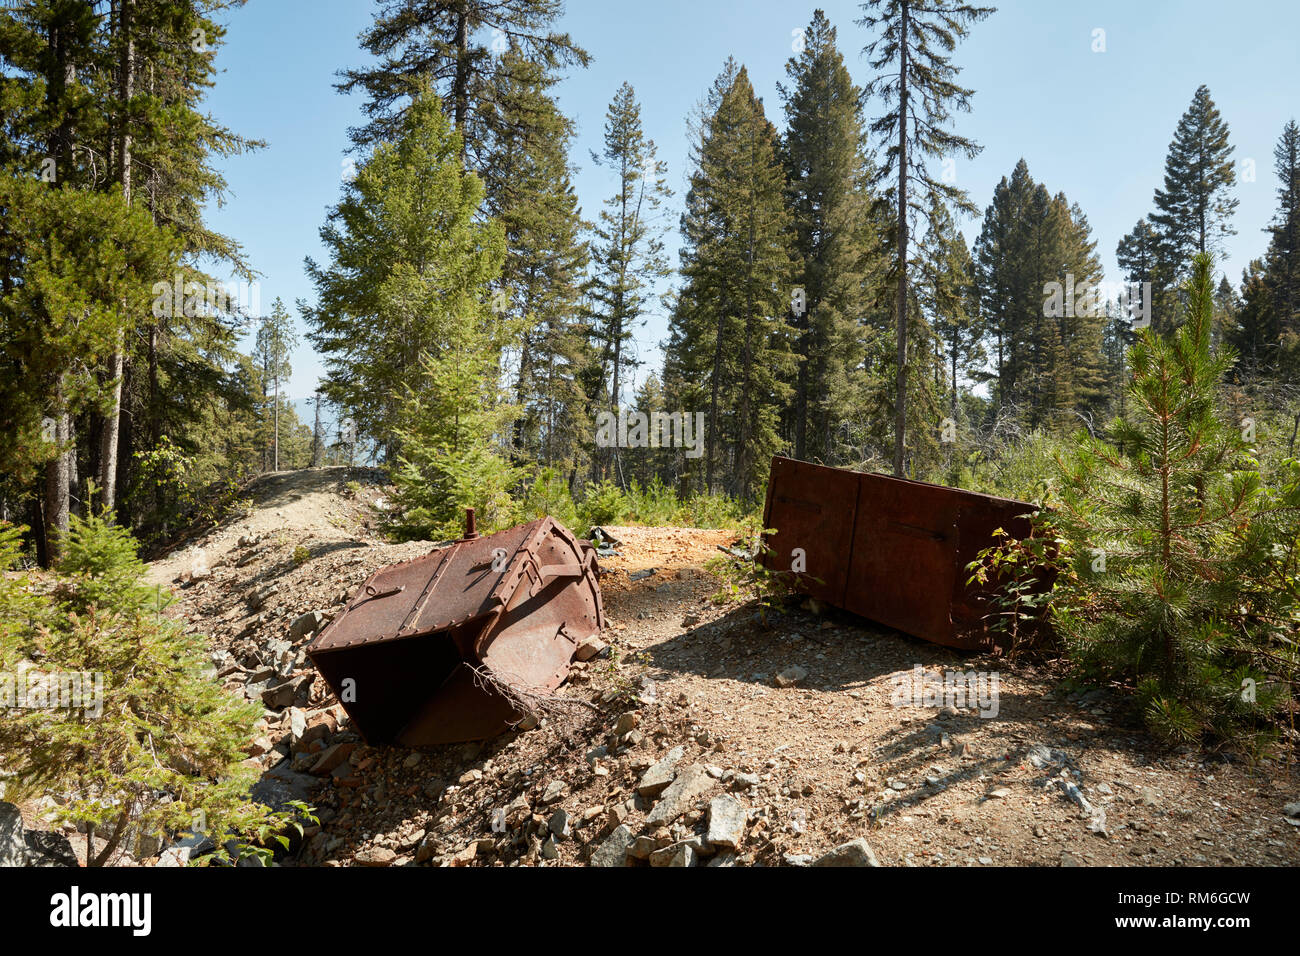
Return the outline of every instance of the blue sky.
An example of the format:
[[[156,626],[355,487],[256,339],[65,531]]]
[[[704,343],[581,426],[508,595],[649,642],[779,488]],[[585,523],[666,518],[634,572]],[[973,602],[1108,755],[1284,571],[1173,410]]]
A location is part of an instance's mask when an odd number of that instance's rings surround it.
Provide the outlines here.
[[[977,159],[957,161],[957,181],[983,211],[997,182],[1024,156],[1034,177],[1080,205],[1089,218],[1108,279],[1119,279],[1114,246],[1151,207],[1175,125],[1199,84],[1205,83],[1230,127],[1237,160],[1254,160],[1255,180],[1235,187],[1240,204],[1221,267],[1236,284],[1247,261],[1263,253],[1276,196],[1271,152],[1286,120],[1300,116],[1300,77],[1295,37],[1300,35],[1300,5],[1288,0],[1237,5],[1186,0],[1068,3],[1015,0],[975,27],[955,55],[963,83],[976,90],[970,114],[958,114],[957,129],[985,147]],[[304,256],[325,259],[317,231],[339,194],[350,127],[359,120],[360,101],[334,92],[335,71],[364,62],[355,38],[374,15],[369,0],[252,0],[227,16],[229,32],[217,59],[222,71],[206,105],[217,118],[246,136],[266,139],[268,149],[220,163],[231,189],[226,206],[209,211],[210,224],[240,241],[261,277],[260,300],[265,310],[277,295],[289,304],[314,295],[303,269]],[[667,0],[651,4],[603,0],[569,0],[562,27],[593,55],[593,65],[566,78],[558,88],[561,107],[577,121],[575,184],[587,219],[594,219],[614,180],[590,161],[590,151],[599,148],[607,102],[625,79],[636,89],[647,134],[656,141],[675,193],[667,245],[675,252],[679,244],[676,223],[687,170],[687,119],[730,54],[746,65],[771,119],[782,126],[778,91],[795,32],[821,7],[839,31],[840,46],[859,86],[871,79],[862,49],[871,37],[853,22],[860,14],[857,2],[769,0]],[[302,334],[287,392],[296,399],[310,395],[323,368]],[[660,365],[666,318],[652,315],[637,337],[643,376]],[[961,223],[973,243],[980,220]],[[1099,30],[1104,31],[1105,52],[1094,52]]]

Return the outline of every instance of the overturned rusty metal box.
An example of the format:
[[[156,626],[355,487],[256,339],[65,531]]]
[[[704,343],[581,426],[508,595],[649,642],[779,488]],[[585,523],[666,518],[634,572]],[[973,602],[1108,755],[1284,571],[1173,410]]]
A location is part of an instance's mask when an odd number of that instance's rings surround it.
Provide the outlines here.
[[[1032,504],[916,481],[828,467],[776,456],[772,461],[763,526],[776,531],[767,537],[763,564],[775,571],[796,572],[802,590],[812,597],[916,637],[961,649],[989,649],[997,642],[987,619],[993,590],[967,583],[967,565],[995,541],[993,530],[1000,528],[1016,539],[1030,536]]]
[[[307,652],[367,741],[415,747],[488,738],[505,731],[522,716],[498,687],[504,685],[533,694],[550,694],[566,679],[577,646],[603,628],[604,618],[594,550],[550,516],[485,537],[474,534],[472,516],[465,538],[414,560],[386,567],[373,574],[349,601],[345,609],[312,642]]]

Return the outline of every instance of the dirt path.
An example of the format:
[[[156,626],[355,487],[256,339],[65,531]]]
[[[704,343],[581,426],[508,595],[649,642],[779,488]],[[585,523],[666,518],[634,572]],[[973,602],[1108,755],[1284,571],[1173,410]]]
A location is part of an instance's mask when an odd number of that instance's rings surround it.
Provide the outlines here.
[[[212,568],[223,563],[241,539],[282,533],[298,538],[314,537],[324,541],[343,542],[371,538],[364,516],[359,516],[357,502],[348,498],[347,483],[365,471],[340,466],[275,473],[260,477],[248,487],[246,497],[250,506],[223,523],[211,533],[149,565],[149,583],[170,584],[181,574],[196,567]],[[375,495],[368,500],[383,503],[382,495]]]

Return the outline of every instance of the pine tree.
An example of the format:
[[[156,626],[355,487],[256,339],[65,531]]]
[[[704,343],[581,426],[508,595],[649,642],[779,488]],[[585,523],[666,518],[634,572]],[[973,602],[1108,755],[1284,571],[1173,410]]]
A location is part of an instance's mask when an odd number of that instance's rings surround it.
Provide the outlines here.
[[[1004,178],[995,191],[975,247],[976,279],[981,310],[996,358],[996,401],[1002,408],[1014,408],[1027,426],[1060,430],[1073,427],[1074,418],[1105,406],[1106,398],[1100,355],[1107,310],[1098,293],[1102,275],[1086,216],[1061,193],[1053,196],[1030,176],[1026,162],[1021,159],[1009,179]]]
[[[360,35],[361,47],[377,61],[369,66],[342,71],[338,89],[345,93],[364,91],[367,123],[351,132],[355,143],[362,147],[393,138],[402,128],[403,116],[411,101],[427,83],[445,106],[462,143],[462,157],[470,168],[484,171],[484,158],[493,147],[493,122],[501,116],[512,116],[516,135],[532,123],[527,114],[501,95],[509,90],[494,82],[500,65],[496,56],[515,47],[519,56],[550,74],[569,65],[587,66],[590,56],[567,35],[551,29],[563,12],[562,0],[441,0],[433,4],[418,0],[377,0],[374,24]]]
[[[291,824],[301,804],[276,812],[247,798],[257,774],[243,764],[260,707],[232,697],[205,673],[209,655],[205,640],[163,613],[166,594],[146,585],[136,543],[126,531],[93,514],[73,517],[53,589],[16,572],[18,535],[0,524],[0,668],[8,675],[20,674],[23,687],[61,697],[58,705],[15,710],[0,722],[0,735],[11,798],[32,797],[52,789],[65,795],[56,811],[59,824],[73,824],[85,831],[89,866],[108,866],[134,835],[170,837],[194,832],[197,818],[216,848],[213,860],[230,862],[232,856],[258,856],[264,865],[272,853],[260,843],[260,834],[279,832]]]
[[[1233,360],[1229,349],[1215,357],[1210,347],[1213,306],[1212,260],[1208,254],[1197,254],[1186,290],[1187,312],[1183,325],[1169,338],[1144,328],[1129,355],[1133,372],[1126,419],[1117,419],[1111,429],[1112,444],[1081,433],[1075,454],[1063,464],[1061,529],[1076,561],[1059,620],[1062,633],[1091,665],[1138,683],[1148,723],[1164,736],[1188,742],[1208,731],[1221,733],[1266,712],[1276,701],[1260,668],[1272,642],[1266,595],[1252,586],[1253,568],[1265,567],[1267,542],[1256,531],[1266,523],[1269,504],[1258,473],[1248,470],[1250,452],[1239,429],[1219,416],[1215,401],[1217,385]],[[1258,697],[1241,693],[1247,680],[1259,683]]]
[[[926,254],[922,264],[920,292],[929,323],[946,352],[948,366],[949,414],[955,423],[958,419],[959,374],[981,379],[986,358],[983,346],[984,333],[975,288],[973,260],[964,238],[946,212],[937,212],[931,219],[932,225],[923,244]]]
[[[1269,228],[1271,239],[1266,258],[1267,276],[1266,280],[1277,316],[1279,335],[1293,337],[1292,347],[1300,344],[1300,128],[1294,119],[1286,124],[1274,151],[1276,175],[1279,181],[1277,214]]]
[[[624,82],[607,109],[602,153],[592,155],[597,163],[611,170],[617,178],[617,191],[606,200],[595,231],[593,271],[589,293],[592,301],[591,334],[603,382],[601,405],[617,415],[622,405],[622,394],[636,362],[630,351],[636,329],[644,324],[644,316],[654,293],[655,283],[670,273],[662,239],[666,230],[662,220],[662,206],[672,195],[665,182],[663,164],[657,160],[655,143],[644,135],[634,89]],[[610,449],[607,457],[592,462],[606,468],[617,458],[617,449]]]
[[[33,0],[0,11],[0,35],[6,68],[0,79],[6,172],[16,176],[34,175],[55,190],[95,187],[94,171],[77,160],[79,146],[84,156],[87,141],[93,141],[104,128],[102,113],[97,112],[90,78],[103,59],[96,37],[95,13],[92,4],[68,0]],[[43,515],[36,515],[44,561],[57,558],[57,537],[67,531],[71,496],[79,481],[75,414],[68,409],[62,374],[44,385],[53,387],[48,410],[57,452],[44,456]],[[23,239],[34,237],[15,224],[6,243],[5,295],[14,291],[24,268]],[[9,193],[9,200],[20,198],[18,193]]]
[[[294,329],[292,317],[278,296],[274,302],[270,313],[260,319],[256,338],[255,353],[261,367],[264,387],[268,386],[272,388],[271,411],[272,432],[270,470],[280,471],[279,461],[281,386],[293,373],[289,359],[292,350],[297,344],[297,335]]]
[[[766,118],[745,69],[730,60],[713,87],[703,118],[681,227],[685,245],[681,253],[683,283],[671,320],[665,377],[675,385],[674,404],[677,409],[705,411],[704,488],[753,499],[767,472],[769,457],[780,447],[778,416],[791,391],[788,381],[793,371],[784,318],[788,309],[791,268],[784,174],[777,158],[776,130]]]
[[[507,249],[495,297],[501,306],[499,318],[520,329],[514,397],[523,414],[514,424],[514,451],[520,460],[570,461],[580,453],[575,439],[583,432],[583,395],[576,378],[586,337],[579,319],[582,282],[590,252],[581,235],[584,225],[572,183],[568,150],[573,131],[571,122],[560,112],[549,92],[555,81],[539,67],[510,51],[501,58],[502,73],[495,81],[504,88],[498,99],[508,111],[493,119],[495,149],[485,166],[486,211],[503,227]]]
[[[121,82],[124,64],[133,64],[131,94],[110,104],[118,132],[129,129],[133,202],[144,205],[158,224],[174,231],[184,245],[182,279],[218,289],[217,276],[227,270],[245,284],[257,278],[238,241],[211,229],[204,210],[225,203],[228,185],[217,162],[265,147],[264,141],[247,138],[217,122],[202,104],[218,73],[217,55],[224,44],[225,30],[219,14],[242,4],[242,0],[129,0],[130,17],[118,23],[109,45]],[[250,296],[217,292],[199,309],[156,309],[141,318],[141,333],[128,339],[122,375],[122,416],[118,454],[119,486],[131,485],[138,456],[173,441],[202,472],[208,468],[212,445],[206,440],[212,406],[240,402],[239,384],[228,372],[237,362],[237,340],[255,305]],[[137,497],[119,506],[119,513],[145,527],[162,512],[160,501]]]
[[[1029,173],[1026,161],[1022,158],[1017,164],[1010,178],[1004,177],[995,189],[993,199],[986,211],[981,231],[975,246],[975,277],[982,313],[992,338],[995,379],[994,399],[1001,406],[1013,401],[1017,391],[1019,368],[1016,359],[1021,327],[1027,306],[1035,300],[1041,289],[1035,287],[1035,278],[1021,265],[1027,258],[1031,244],[1027,229],[1029,205],[1036,186]]]
[[[1225,274],[1220,279],[1214,298],[1214,319],[1211,348],[1217,351],[1226,340],[1229,331],[1235,324],[1235,319],[1240,307],[1240,298]]]
[[[1277,346],[1280,329],[1272,291],[1268,282],[1264,259],[1254,259],[1243,269],[1241,285],[1241,304],[1235,315],[1234,327],[1227,334],[1228,341],[1238,356],[1241,369],[1251,379],[1267,377],[1269,371],[1277,368]]]
[[[450,323],[440,349],[422,353],[419,375],[405,393],[398,430],[402,450],[393,473],[397,502],[402,511],[398,524],[399,533],[412,539],[435,540],[460,537],[466,508],[475,507],[480,529],[486,532],[512,524],[514,512],[510,491],[521,476],[496,450],[492,439],[518,415],[518,409],[505,403],[497,378],[496,351],[490,327],[484,324],[486,309],[465,311]]]
[[[54,189],[35,179],[0,176],[0,208],[6,209],[0,240],[15,268],[9,288],[0,297],[0,343],[6,411],[0,425],[11,450],[6,472],[37,462],[46,463],[43,536],[46,560],[58,560],[61,536],[67,530],[75,437],[70,426],[76,416],[100,406],[106,397],[105,384],[96,373],[133,316],[146,315],[153,297],[148,278],[174,269],[179,249],[174,236],[155,227],[146,212],[126,206],[120,192],[93,193],[75,189]]]
[[[1195,253],[1217,252],[1224,238],[1236,233],[1229,223],[1240,201],[1229,194],[1236,178],[1228,127],[1211,98],[1208,87],[1201,85],[1196,91],[1190,106],[1180,119],[1166,159],[1163,189],[1157,189],[1154,202],[1157,210],[1150,219],[1160,234],[1166,261],[1187,263]]]
[[[1102,344],[1107,312],[1101,289],[1103,274],[1088,220],[1077,203],[1069,203],[1063,193],[1058,193],[1053,202],[1060,217],[1064,252],[1062,256],[1064,292],[1067,296],[1072,286],[1075,300],[1065,302],[1062,316],[1057,317],[1054,332],[1057,344],[1054,374],[1058,383],[1051,406],[1061,417],[1082,416],[1104,409],[1107,399],[1101,362]]]
[[[236,243],[207,229],[202,220],[204,203],[221,200],[225,182],[211,164],[212,155],[229,156],[257,146],[214,123],[199,104],[216,70],[214,55],[224,32],[212,17],[240,0],[112,0],[106,5],[76,0],[19,0],[0,12],[0,38],[8,69],[0,81],[0,164],[37,176],[52,187],[119,191],[129,204],[145,206],[155,222],[177,234],[186,258],[185,277],[209,281],[195,266],[228,263],[248,279],[252,277]],[[121,320],[139,333],[121,336],[97,370],[107,401],[86,409],[67,423],[68,451],[61,466],[75,487],[79,471],[96,474],[105,504],[117,504],[118,517],[147,522],[149,508],[143,500],[118,503],[119,491],[130,485],[141,450],[160,448],[165,433],[193,455],[205,452],[189,431],[202,428],[207,406],[233,394],[225,366],[234,356],[234,316],[150,310]]]
[[[1160,234],[1146,217],[1138,221],[1133,230],[1120,241],[1116,251],[1117,261],[1130,287],[1130,298],[1135,310],[1140,309],[1148,313],[1151,326],[1161,333],[1171,330],[1175,304],[1172,296],[1174,289],[1170,262],[1164,249]]]
[[[440,355],[471,316],[489,328],[498,351],[513,330],[506,323],[486,317],[487,286],[499,276],[504,247],[499,226],[477,220],[484,193],[480,180],[461,165],[459,137],[451,130],[434,95],[419,98],[403,118],[403,132],[397,141],[379,144],[358,170],[320,232],[332,260],[326,267],[307,259],[307,271],[317,288],[317,305],[298,304],[311,329],[308,337],[325,358],[327,375],[320,391],[354,421],[357,431],[378,443],[389,462],[398,459],[405,390],[424,370],[423,354]]]
[[[871,132],[888,144],[875,183],[889,183],[888,199],[897,212],[893,230],[898,254],[894,266],[897,281],[895,425],[893,468],[896,477],[905,475],[908,377],[908,319],[909,243],[914,221],[942,202],[971,215],[977,211],[962,189],[949,182],[934,178],[926,162],[960,154],[972,159],[981,149],[976,143],[949,130],[950,110],[968,111],[972,91],[956,84],[960,70],[949,60],[958,40],[966,38],[970,24],[991,15],[995,8],[974,6],[957,0],[937,0],[922,6],[911,0],[870,0],[861,6],[867,13],[857,23],[881,33],[866,49],[873,69],[881,73],[866,88],[867,95],[881,97],[887,111],[871,125]]]
[[[851,417],[860,402],[868,344],[867,318],[874,309],[873,296],[883,280],[884,256],[876,228],[869,185],[872,174],[861,108],[862,92],[853,83],[836,44],[837,32],[819,9],[804,32],[804,48],[785,65],[790,86],[780,86],[787,124],[781,152],[788,182],[787,200],[794,223],[795,295],[788,311],[798,363],[793,405],[787,410],[785,432],[796,458],[829,461],[841,460],[836,437],[838,426]]]

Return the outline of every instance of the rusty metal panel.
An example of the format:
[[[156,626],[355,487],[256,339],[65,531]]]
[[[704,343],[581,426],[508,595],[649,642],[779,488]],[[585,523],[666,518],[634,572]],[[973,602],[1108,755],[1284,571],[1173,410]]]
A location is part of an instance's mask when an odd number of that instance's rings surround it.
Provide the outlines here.
[[[847,558],[852,549],[855,521],[858,480],[856,473],[838,469],[813,467],[792,459],[777,457],[772,461],[763,528],[776,530],[765,541],[773,553],[773,567],[791,568],[799,556],[796,552],[801,549],[805,565],[802,579],[805,591],[820,600],[839,606],[843,600],[849,569]],[[774,516],[780,519],[775,525],[771,520]]]
[[[859,615],[942,644],[952,630],[950,599],[958,576],[952,553],[958,525],[958,502],[948,489],[863,474],[859,478],[853,548],[849,558],[848,586],[841,606]]]
[[[477,678],[476,669],[483,668],[496,680],[537,693],[551,693],[565,680],[576,646],[602,628],[604,622],[594,549],[548,517],[489,536],[477,536],[470,518],[465,538],[414,560],[386,567],[373,574],[307,649],[310,656],[364,736],[373,743],[394,742],[415,746],[483,738],[505,731],[519,716],[489,683]]]
[[[803,590],[820,600],[932,642],[967,649],[990,648],[994,640],[986,621],[989,591],[966,585],[966,567],[980,551],[994,543],[993,530],[1000,527],[1015,537],[1027,537],[1032,531],[1026,515],[1035,509],[1031,504],[915,481],[832,468],[780,457],[773,459],[763,526],[776,529],[767,542],[772,551],[763,561],[774,570],[792,570],[790,556],[793,549],[802,548],[808,565],[800,577]]]

